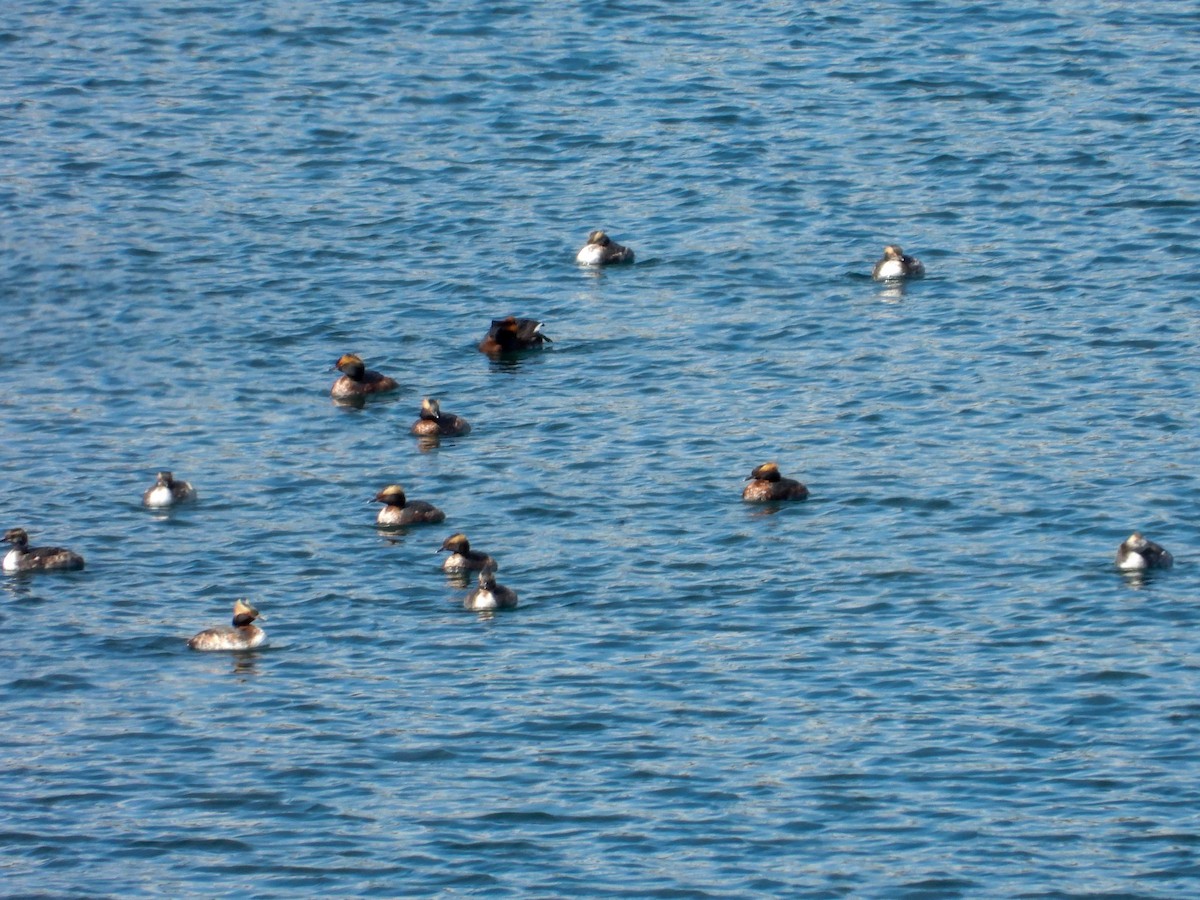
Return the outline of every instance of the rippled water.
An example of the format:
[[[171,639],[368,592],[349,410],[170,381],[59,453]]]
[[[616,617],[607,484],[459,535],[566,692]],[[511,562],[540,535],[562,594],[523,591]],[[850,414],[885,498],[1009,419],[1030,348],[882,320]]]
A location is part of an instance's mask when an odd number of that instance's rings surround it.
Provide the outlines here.
[[[12,896],[1186,896],[1200,892],[1200,656],[1195,566],[1198,438],[1196,277],[1200,15],[1176,4],[907,5],[614,3],[584,6],[331,3],[163,5],[17,2],[0,19],[0,268],[5,298],[1,523],[86,555],[83,573],[2,579],[6,643],[0,788],[2,893]],[[522,606],[492,619],[465,612],[434,551],[456,529],[497,557]],[[226,620],[240,595],[262,608],[272,647],[239,657],[188,652],[185,638]],[[330,363],[349,350],[402,381],[402,391],[355,411],[329,402]],[[387,538],[374,529],[372,495],[391,481],[447,510],[447,522]],[[496,364],[473,350],[493,316],[540,317],[555,342],[544,352]],[[810,501],[770,510],[741,504],[742,478],[768,458],[811,487]],[[1140,582],[1113,570],[1115,546],[1136,527],[1176,553],[1175,570]],[[423,448],[406,432],[425,394],[472,422],[472,435]],[[574,266],[574,251],[597,226],[637,250],[635,266],[596,272]],[[139,497],[161,467],[195,482],[201,502],[164,515],[142,510]],[[887,241],[923,258],[930,276],[900,289],[872,283],[869,268]]]

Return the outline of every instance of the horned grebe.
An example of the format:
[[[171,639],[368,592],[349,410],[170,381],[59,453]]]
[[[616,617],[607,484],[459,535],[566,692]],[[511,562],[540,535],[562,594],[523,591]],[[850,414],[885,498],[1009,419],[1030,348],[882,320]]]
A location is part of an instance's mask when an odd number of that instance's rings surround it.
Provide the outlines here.
[[[161,508],[172,506],[176,503],[194,500],[198,494],[189,482],[175,479],[170,471],[158,472],[155,484],[144,492],[143,503],[146,507]]]
[[[335,400],[360,399],[372,394],[394,390],[399,386],[394,379],[372,370],[367,370],[362,359],[357,354],[344,354],[335,363],[331,369],[340,371],[344,374],[335,381],[331,389],[331,395]]]
[[[233,609],[232,627],[227,626],[210,629],[198,633],[187,642],[189,648],[203,651],[247,650],[262,646],[266,640],[265,632],[253,624],[254,620],[260,616],[259,611],[240,599],[235,602]]]
[[[13,545],[3,558],[2,567],[5,572],[50,571],[80,570],[84,568],[84,559],[78,554],[66,549],[55,547],[43,547],[29,548],[26,530],[19,528],[13,528],[6,531],[2,540]]]
[[[808,496],[808,488],[796,480],[782,477],[776,463],[768,462],[756,467],[747,478],[751,483],[745,487],[742,496],[743,500],[757,502],[788,500],[805,500]]]
[[[1130,571],[1158,568],[1170,568],[1173,564],[1173,556],[1160,545],[1144,538],[1139,532],[1135,532],[1119,546],[1116,556],[1116,564],[1120,569]]]
[[[450,551],[450,556],[443,561],[442,567],[445,572],[460,572],[468,570],[489,570],[494,571],[498,569],[498,563],[489,555],[480,551],[471,550],[466,535],[462,533],[458,533],[446,538],[438,552]]]
[[[422,401],[420,417],[411,427],[410,432],[415,435],[422,436],[462,436],[470,432],[471,427],[465,419],[453,414],[441,412],[439,402],[435,399],[426,397]]]
[[[924,275],[924,266],[920,261],[913,257],[904,254],[901,247],[897,245],[888,245],[884,247],[883,256],[874,266],[872,276],[876,280],[892,280],[906,278],[918,278]]]
[[[511,609],[517,607],[518,601],[516,592],[496,582],[495,577],[491,569],[486,569],[480,572],[478,579],[478,587],[470,593],[464,602],[464,606],[469,610],[484,611],[503,609]]]
[[[427,502],[418,500],[408,501],[401,485],[392,484],[379,491],[372,501],[386,504],[377,514],[377,524],[384,526],[400,526],[423,523],[440,523],[446,518],[443,512]]]
[[[481,352],[491,355],[495,355],[518,352],[524,350],[541,347],[544,342],[552,342],[550,338],[542,333],[543,322],[533,319],[510,316],[503,319],[493,320],[490,328],[484,339],[479,343],[478,348]]]
[[[601,265],[634,261],[634,251],[630,248],[617,244],[603,230],[593,230],[589,235],[586,244],[578,251],[576,259],[577,263],[585,265]]]

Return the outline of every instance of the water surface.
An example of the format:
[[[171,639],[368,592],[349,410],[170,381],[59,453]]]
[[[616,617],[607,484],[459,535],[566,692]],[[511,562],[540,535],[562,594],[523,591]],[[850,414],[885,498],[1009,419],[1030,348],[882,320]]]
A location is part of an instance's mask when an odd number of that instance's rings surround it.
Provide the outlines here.
[[[930,2],[878,6],[619,2],[589,7],[304,2],[275,7],[18,2],[0,22],[0,273],[5,291],[2,523],[87,556],[81,574],[3,578],[0,612],[8,638],[0,799],[4,893],[16,896],[1187,896],[1198,891],[1197,504],[1196,137],[1200,15],[1149,1],[1020,9]],[[492,619],[465,612],[434,551],[456,529],[495,557],[522,606]],[[226,621],[236,596],[263,610],[272,647],[243,656],[189,653],[186,637]],[[401,381],[401,391],[355,410],[330,403],[331,362],[350,350]],[[541,318],[554,342],[546,351],[498,364],[473,350],[493,316]],[[447,511],[446,524],[380,536],[370,498],[392,481]],[[768,459],[810,486],[811,500],[773,510],[741,504],[742,478]],[[1176,553],[1174,571],[1136,581],[1113,571],[1115,546],[1138,528]],[[426,394],[473,423],[471,435],[422,448],[407,432]],[[162,467],[196,483],[201,502],[163,515],[141,509],[139,496]],[[924,259],[929,277],[898,289],[870,281],[871,264],[891,241]],[[589,272],[572,259],[593,227],[636,249],[635,266]]]

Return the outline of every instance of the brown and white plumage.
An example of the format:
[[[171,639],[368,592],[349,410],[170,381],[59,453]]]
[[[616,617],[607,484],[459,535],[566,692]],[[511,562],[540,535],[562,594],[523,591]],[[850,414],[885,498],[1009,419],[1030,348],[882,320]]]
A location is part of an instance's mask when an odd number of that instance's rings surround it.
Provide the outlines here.
[[[550,338],[541,332],[545,323],[535,319],[509,316],[503,319],[493,320],[488,332],[477,347],[481,352],[491,355],[511,353],[542,347],[543,342],[552,342]]]
[[[194,500],[197,494],[192,485],[186,481],[175,479],[170,471],[161,471],[157,475],[155,484],[145,491],[143,497],[143,504],[148,507],[155,508],[169,507],[177,503]]]
[[[493,557],[483,552],[471,549],[466,535],[462,533],[457,533],[446,538],[438,552],[448,552],[452,554],[444,560],[442,566],[443,570],[449,572],[460,572],[474,570],[485,570],[494,571],[498,569],[498,565]]]
[[[578,252],[576,257],[577,263],[585,265],[601,265],[634,262],[634,252],[631,248],[615,243],[603,230],[595,230],[589,233],[587,242]]]
[[[875,280],[892,280],[906,278],[918,278],[924,275],[924,266],[918,259],[904,254],[902,248],[897,245],[888,245],[884,247],[883,256],[874,266],[872,276]]]
[[[763,502],[789,500],[805,500],[809,493],[807,487],[794,479],[784,478],[781,474],[776,463],[768,462],[756,467],[747,479],[751,483],[746,486],[742,495],[743,500],[754,502]]]
[[[392,378],[372,370],[367,370],[364,361],[357,354],[344,354],[334,364],[332,369],[341,371],[343,375],[335,381],[331,389],[331,395],[335,400],[360,399],[372,394],[395,390],[399,384]]]
[[[430,503],[419,500],[407,500],[404,490],[400,485],[392,484],[379,491],[372,502],[380,502],[386,504],[377,514],[377,524],[390,527],[427,523],[439,523],[445,520],[445,514]]]
[[[1135,571],[1158,568],[1165,569],[1173,566],[1173,556],[1160,545],[1147,539],[1138,532],[1134,532],[1130,537],[1119,546],[1116,556],[1116,565],[1122,570]]]
[[[13,546],[3,557],[2,568],[6,572],[61,571],[79,570],[84,568],[84,559],[78,554],[67,549],[56,547],[28,547],[28,534],[22,528],[13,528],[6,531],[2,539]]]
[[[261,615],[259,611],[244,601],[239,599],[234,603],[232,625],[205,630],[192,637],[187,643],[189,648],[202,651],[247,650],[262,646],[266,640],[266,633],[252,622]]]
[[[496,582],[494,574],[490,568],[480,572],[478,579],[478,587],[472,591],[464,601],[464,605],[467,609],[479,611],[488,611],[500,609],[513,609],[518,605],[518,598],[516,592],[511,589]]]
[[[422,436],[462,436],[470,432],[471,427],[467,421],[461,417],[453,414],[441,412],[439,401],[427,397],[422,400],[420,417],[411,427],[410,432],[415,435]]]

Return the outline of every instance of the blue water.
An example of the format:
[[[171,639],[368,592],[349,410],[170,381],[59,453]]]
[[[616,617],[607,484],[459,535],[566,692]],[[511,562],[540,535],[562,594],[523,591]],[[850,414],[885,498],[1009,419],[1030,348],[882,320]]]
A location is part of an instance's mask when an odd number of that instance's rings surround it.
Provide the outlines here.
[[[5,675],[0,678],[0,893],[9,896],[1179,897],[1200,895],[1200,620],[1197,568],[1200,436],[1195,260],[1200,249],[1200,13],[1176,3],[902,4],[418,3],[161,4],[17,0],[0,15],[0,278],[3,291],[0,523],[85,555],[85,572],[0,579]],[[455,530],[495,557],[521,608],[490,618],[467,612],[434,551]],[[187,651],[187,636],[226,621],[237,596],[260,607],[272,646],[240,657]],[[331,362],[351,350],[401,382],[400,392],[354,410],[330,402]],[[447,522],[389,538],[375,531],[373,494],[392,481],[447,511]],[[493,316],[537,316],[555,342],[544,352],[497,364],[474,351]],[[811,487],[809,502],[764,510],[738,500],[749,469],[770,459]],[[1139,581],[1113,570],[1115,546],[1137,528],[1175,552],[1176,569]],[[471,435],[423,448],[407,432],[425,394],[473,423]],[[201,502],[163,515],[143,510],[139,497],[161,467],[195,483]],[[899,289],[871,282],[869,268],[889,241],[924,259],[929,276]],[[635,266],[589,272],[572,259],[593,227],[636,249]]]

